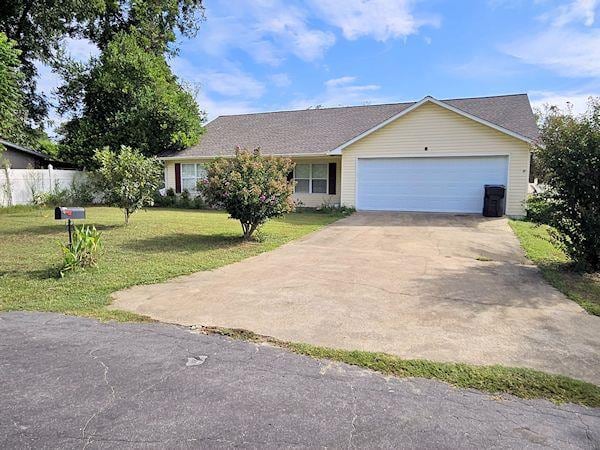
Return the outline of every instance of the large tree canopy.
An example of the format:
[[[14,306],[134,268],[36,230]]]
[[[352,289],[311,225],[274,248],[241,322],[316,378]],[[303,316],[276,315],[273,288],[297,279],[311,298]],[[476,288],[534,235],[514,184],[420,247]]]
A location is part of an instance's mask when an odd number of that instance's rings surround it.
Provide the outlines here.
[[[71,68],[70,82],[62,88],[63,108],[77,111],[74,117],[62,127],[63,138],[60,156],[85,167],[93,166],[93,154],[96,149],[104,147],[119,148],[123,145],[132,146],[148,156],[167,150],[177,150],[196,143],[202,131],[201,116],[193,96],[177,82],[163,56],[149,51],[147,37],[134,34],[119,33],[108,45],[98,59],[92,61],[88,68],[75,64]]]
[[[26,112],[23,102],[23,97],[20,87],[20,83],[23,77],[19,69],[19,51],[15,47],[15,42],[9,40],[4,33],[0,32],[0,137],[19,143],[26,143],[26,139],[24,127]]]
[[[158,54],[164,53],[175,40],[177,31],[186,36],[192,35],[196,32],[199,16],[203,16],[203,7],[202,0],[9,0],[0,2],[0,30],[17,43],[17,48],[21,51],[19,57],[24,78],[22,88],[28,110],[28,119],[38,126],[48,113],[48,103],[45,97],[36,92],[37,61],[55,67],[61,64],[61,51],[66,37],[89,39],[103,51],[118,33],[138,31],[146,37],[149,44],[148,48]]]

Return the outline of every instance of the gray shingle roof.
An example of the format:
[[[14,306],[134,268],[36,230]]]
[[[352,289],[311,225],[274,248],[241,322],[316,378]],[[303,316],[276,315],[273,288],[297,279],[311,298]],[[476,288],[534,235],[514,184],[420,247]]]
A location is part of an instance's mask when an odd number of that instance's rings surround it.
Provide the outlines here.
[[[403,103],[273,112],[223,116],[218,117],[205,126],[205,132],[198,144],[179,152],[160,155],[181,157],[204,156],[218,156],[233,155],[235,146],[252,149],[260,146],[262,154],[325,154],[413,105],[415,102]],[[526,94],[500,96],[441,100],[447,104],[525,137],[535,140],[538,131],[528,98]]]

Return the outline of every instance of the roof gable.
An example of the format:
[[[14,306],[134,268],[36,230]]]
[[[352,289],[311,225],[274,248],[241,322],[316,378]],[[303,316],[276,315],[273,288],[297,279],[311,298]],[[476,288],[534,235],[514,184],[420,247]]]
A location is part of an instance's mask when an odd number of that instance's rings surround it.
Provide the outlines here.
[[[417,102],[393,116],[360,134],[329,152],[332,156],[341,154],[342,150],[347,147],[400,118],[413,111],[426,103],[432,103],[436,105],[487,126],[520,140],[530,143],[533,141],[533,137],[527,137],[483,118],[470,113],[446,101],[441,101],[429,96],[428,96]],[[454,103],[462,106],[460,102],[455,100]]]
[[[286,155],[290,156],[338,154],[345,147],[427,102],[433,102],[457,113],[520,139],[530,142],[537,136],[537,126],[526,94],[462,99],[437,100],[431,97],[426,97],[418,102],[273,112],[218,117],[205,126],[205,132],[198,144],[178,152],[160,155],[169,159],[226,156],[233,155],[235,146],[252,149],[259,147],[264,154]]]

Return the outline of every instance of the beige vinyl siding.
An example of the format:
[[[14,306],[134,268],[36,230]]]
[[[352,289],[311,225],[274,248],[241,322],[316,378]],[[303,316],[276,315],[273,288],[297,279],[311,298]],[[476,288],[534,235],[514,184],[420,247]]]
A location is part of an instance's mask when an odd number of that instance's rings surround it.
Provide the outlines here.
[[[303,193],[294,194],[294,199],[302,202],[302,206],[309,207],[318,207],[325,204],[332,205],[340,205],[341,177],[341,157],[335,157],[319,158],[311,157],[305,158],[292,158],[293,162],[305,164],[312,164],[336,162],[337,164],[336,168],[337,172],[336,179],[336,195]],[[175,189],[175,163],[187,164],[202,163],[208,161],[213,158],[207,158],[205,159],[195,159],[173,160],[165,161],[165,185],[167,189],[170,188]]]
[[[357,159],[363,157],[414,157],[498,155],[507,155],[509,158],[506,213],[512,216],[520,216],[524,214],[523,203],[527,193],[529,170],[529,144],[487,126],[431,103],[426,103],[421,106],[342,150],[341,204],[347,206],[355,206],[356,192],[356,173]]]

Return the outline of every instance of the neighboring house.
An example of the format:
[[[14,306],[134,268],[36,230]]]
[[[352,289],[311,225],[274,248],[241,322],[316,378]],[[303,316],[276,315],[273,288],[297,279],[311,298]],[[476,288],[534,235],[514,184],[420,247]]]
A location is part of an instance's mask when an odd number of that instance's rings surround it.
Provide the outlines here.
[[[297,183],[294,196],[306,206],[316,207],[325,204],[336,204],[368,210],[480,213],[482,209],[484,184],[504,184],[507,188],[506,213],[517,217],[524,214],[523,203],[528,189],[530,146],[538,132],[527,94],[512,95],[444,100],[427,97],[418,102],[221,116],[208,123],[199,144],[176,153],[164,154],[166,186],[180,192],[186,188],[193,193],[198,180],[204,176],[203,163],[217,156],[233,156],[235,146],[251,149],[260,147],[262,154],[292,157],[296,165],[293,176]]]
[[[48,155],[38,151],[34,150],[0,139],[0,143],[7,149],[3,156],[9,160],[11,169],[25,169],[29,168],[38,169],[46,169],[50,163],[55,168],[72,168],[74,167],[70,164],[58,161],[53,159]]]

